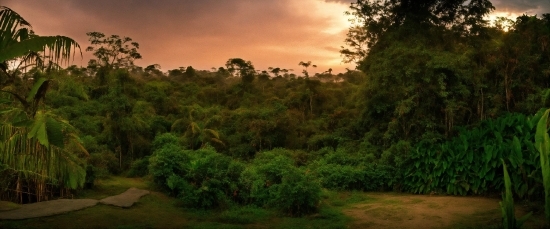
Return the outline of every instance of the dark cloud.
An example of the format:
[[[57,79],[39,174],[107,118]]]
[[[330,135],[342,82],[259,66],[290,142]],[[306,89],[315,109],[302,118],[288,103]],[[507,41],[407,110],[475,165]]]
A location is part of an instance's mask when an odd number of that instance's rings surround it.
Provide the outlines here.
[[[497,12],[508,12],[516,14],[526,14],[531,15],[536,14],[541,15],[544,13],[550,13],[550,0],[493,0],[492,2],[495,7]]]
[[[550,0],[491,0],[491,1],[495,7],[497,12],[509,12],[517,14],[521,14],[525,13],[530,15],[534,14],[538,14],[540,15],[544,13],[550,13]],[[326,2],[337,2],[347,4],[355,3],[358,0],[323,0]]]
[[[328,2],[332,2],[343,3],[349,5],[352,3],[356,3],[358,1],[356,0],[324,0],[322,1]]]

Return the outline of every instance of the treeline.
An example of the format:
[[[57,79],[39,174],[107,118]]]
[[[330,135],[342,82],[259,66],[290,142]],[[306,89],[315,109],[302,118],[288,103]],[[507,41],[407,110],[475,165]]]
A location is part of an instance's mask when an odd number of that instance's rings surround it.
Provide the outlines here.
[[[211,144],[218,151],[230,156],[246,160],[253,158],[257,152],[279,148],[284,148],[308,151],[329,147],[335,148],[349,140],[358,139],[356,132],[350,128],[358,114],[353,98],[364,77],[363,73],[352,71],[338,75],[329,75],[305,78],[301,76],[295,78],[282,76],[272,77],[253,74],[251,82],[245,82],[242,78],[229,75],[223,69],[215,72],[188,69],[180,74],[159,74],[153,75],[146,71],[121,69],[109,71],[97,71],[92,78],[85,73],[87,69],[72,67],[55,73],[56,83],[53,84],[45,102],[78,130],[85,147],[93,157],[100,154],[113,155],[123,160],[111,169],[113,173],[117,167],[128,168],[132,160],[151,154],[150,145],[156,135],[168,132],[176,134],[186,148],[195,150]],[[322,83],[319,78],[324,81],[343,81]]]

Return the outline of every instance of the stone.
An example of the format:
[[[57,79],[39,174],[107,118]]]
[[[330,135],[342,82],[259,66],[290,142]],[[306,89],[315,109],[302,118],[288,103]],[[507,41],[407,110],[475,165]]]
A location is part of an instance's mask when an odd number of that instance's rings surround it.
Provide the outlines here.
[[[126,191],[125,192],[118,195],[108,197],[100,200],[99,202],[103,204],[111,205],[125,208],[129,208],[130,207],[141,198],[141,197],[150,193],[149,191],[136,188],[131,188]]]
[[[90,199],[57,199],[59,200],[46,201],[29,204],[20,205],[20,207],[14,210],[4,211],[0,211],[0,219],[12,219],[23,219],[41,217],[55,215],[64,213],[72,211],[80,210],[85,208],[95,206],[98,202],[98,200]]]

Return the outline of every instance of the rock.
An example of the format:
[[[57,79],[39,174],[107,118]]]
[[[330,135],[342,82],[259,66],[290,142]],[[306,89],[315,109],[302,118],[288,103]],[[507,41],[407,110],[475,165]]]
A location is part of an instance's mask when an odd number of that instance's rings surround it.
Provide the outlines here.
[[[149,191],[135,188],[130,188],[125,192],[118,195],[105,198],[101,200],[87,199],[61,199],[21,205],[15,204],[10,202],[0,201],[0,220],[9,220],[33,218],[55,215],[78,210],[97,205],[98,202],[105,204],[117,206],[126,208],[130,207],[141,198],[141,197],[150,193]]]
[[[29,204],[20,205],[20,208],[14,210],[4,211],[0,211],[0,219],[23,219],[32,218],[55,215],[67,212],[84,209],[85,208],[95,206],[98,202],[98,200],[88,199],[59,199],[57,200],[47,201]]]
[[[141,197],[150,193],[149,191],[135,188],[131,188],[129,189],[123,193],[115,196],[111,196],[103,199],[99,201],[100,203],[110,205],[127,208],[130,207],[141,198]]]

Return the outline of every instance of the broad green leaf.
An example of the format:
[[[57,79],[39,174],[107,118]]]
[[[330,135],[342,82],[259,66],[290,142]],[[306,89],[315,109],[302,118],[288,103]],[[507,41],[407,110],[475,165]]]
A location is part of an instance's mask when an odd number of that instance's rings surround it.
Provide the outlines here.
[[[537,125],[535,139],[536,147],[539,152],[543,180],[543,184],[545,192],[545,213],[546,219],[548,224],[550,224],[550,165],[549,161],[550,145],[550,138],[548,134],[547,123],[550,110],[548,108],[544,113]]]
[[[47,117],[46,120],[46,126],[48,141],[49,143],[58,147],[63,148],[64,146],[64,136],[62,130],[61,124],[51,117]]]
[[[27,98],[26,97],[27,102],[30,102],[34,100],[38,91],[42,86],[43,85],[49,81],[45,78],[39,78],[33,85],[32,89],[29,92]]]
[[[42,112],[38,112],[35,117],[35,119],[31,127],[29,128],[31,129],[27,136],[30,140],[30,138],[35,138],[43,145],[47,148],[49,148],[49,143],[47,135],[46,124],[46,117],[44,113]]]

